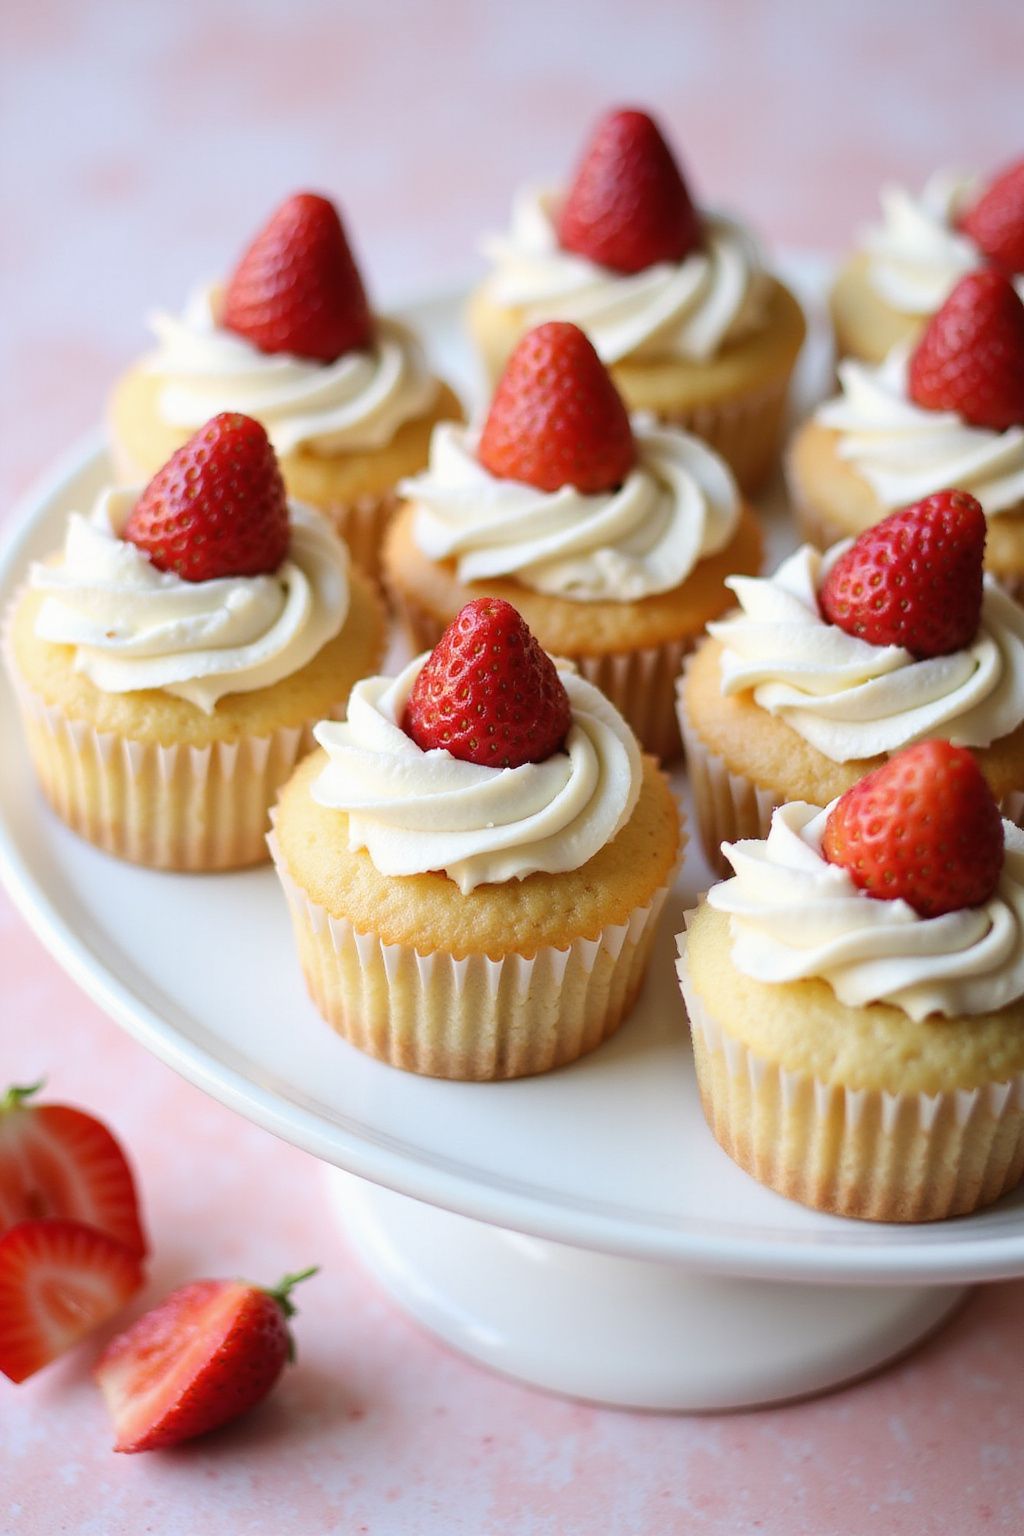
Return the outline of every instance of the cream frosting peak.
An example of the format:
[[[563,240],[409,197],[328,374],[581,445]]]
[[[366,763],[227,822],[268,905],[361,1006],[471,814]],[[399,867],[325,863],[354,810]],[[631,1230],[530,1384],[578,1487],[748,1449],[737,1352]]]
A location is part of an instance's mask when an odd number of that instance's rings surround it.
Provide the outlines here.
[[[552,493],[491,475],[477,459],[478,432],[448,422],[435,427],[428,471],[401,484],[400,491],[415,502],[414,538],[423,552],[434,560],[455,559],[459,581],[470,582],[510,575],[532,590],[580,601],[633,601],[680,586],[700,560],[722,549],[735,533],[740,513],[740,497],[728,467],[705,444],[675,428],[658,426],[651,417],[636,415],[632,421],[638,461],[621,486],[604,494],[584,494],[569,484]]]
[[[909,397],[907,382],[910,347],[905,345],[893,349],[881,365],[871,366],[847,359],[838,366],[841,393],[818,408],[815,419],[838,433],[837,452],[868,482],[885,509],[894,509],[949,487],[973,493],[989,517],[1017,507],[1024,499],[1024,424],[1000,432],[967,424],[954,412],[929,410],[917,405]]]
[[[42,639],[75,647],[74,666],[104,692],[121,693],[153,688],[177,695],[210,714],[221,696],[267,687],[302,668],[342,629],[349,607],[348,552],[323,516],[297,503],[290,503],[291,535],[287,556],[273,574],[192,582],[156,568],[138,548],[120,537],[139,491],[118,489],[101,494],[89,518],[72,512],[60,560],[31,567],[30,585],[46,595],[36,619],[36,632]]]
[[[432,406],[437,388],[420,346],[408,328],[393,319],[377,317],[373,344],[326,364],[286,354],[265,354],[243,337],[220,326],[224,288],[214,284],[194,291],[181,318],[159,313],[150,321],[159,345],[145,367],[160,380],[157,406],[162,420],[175,427],[195,429],[221,411],[239,411],[261,420],[278,454],[287,454],[301,447],[321,455],[378,448],[389,443],[402,423],[421,416]]]
[[[572,722],[563,750],[540,763],[502,769],[457,760],[445,749],[422,750],[401,728],[406,704],[429,652],[408,664],[397,678],[371,677],[358,683],[350,696],[346,723],[321,722],[313,732],[329,758],[311,791],[318,804],[347,812],[350,850],[365,849],[381,874],[400,876],[443,870],[466,894],[480,884],[520,879],[539,871],[555,873],[579,868],[615,837],[631,816],[639,795],[642,772],[641,754],[628,725],[598,690],[561,663],[558,670],[571,700]]]
[[[486,286],[490,299],[500,307],[521,309],[530,326],[552,319],[573,321],[586,331],[604,363],[615,363],[626,357],[677,357],[703,361],[715,355],[724,344],[758,328],[763,321],[767,284],[761,255],[751,235],[739,224],[720,215],[704,214],[704,247],[678,263],[660,262],[636,274],[620,274],[561,248],[557,234],[558,193],[528,186],[515,197],[509,232],[484,240],[482,249],[495,268]]]
[[[805,545],[767,578],[731,577],[728,582],[740,602],[740,612],[708,626],[711,634],[722,643],[721,686],[726,695],[752,689],[755,702],[835,762],[867,759],[938,734],[961,746],[982,747],[1013,732],[1024,720],[1024,611],[990,577],[985,578],[981,621],[973,645],[950,655],[918,660],[902,647],[873,645],[824,620],[817,595],[828,569],[853,541],[844,541],[824,556]]]
[[[986,903],[931,918],[921,917],[905,900],[878,900],[857,889],[847,871],[824,860],[820,845],[831,806],[824,809],[793,801],[774,812],[768,838],[722,845],[736,875],[709,891],[708,903],[729,916],[733,963],[741,973],[764,983],[785,983],[816,977],[830,984],[840,1002],[853,1007],[880,1001],[898,1007],[916,1021],[934,1013],[955,1017],[996,1011],[1024,994],[1024,831],[1004,820],[1005,861],[997,890]]]

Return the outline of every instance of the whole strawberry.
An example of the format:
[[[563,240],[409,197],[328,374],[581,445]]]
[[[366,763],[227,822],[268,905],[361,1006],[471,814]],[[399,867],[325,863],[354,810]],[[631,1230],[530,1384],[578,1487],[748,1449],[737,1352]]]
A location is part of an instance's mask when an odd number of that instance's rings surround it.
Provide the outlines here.
[[[312,193],[298,193],[279,207],[243,254],[228,285],[222,319],[223,326],[244,336],[264,353],[287,353],[311,360],[331,362],[347,352],[369,346],[373,337],[373,321],[360,275],[350,249],[338,211],[328,199]]]
[[[994,269],[984,269],[964,275],[929,323],[910,359],[908,380],[910,397],[926,409],[954,411],[969,424],[998,431],[1024,422],[1024,305],[1008,277]]]
[[[569,484],[588,495],[617,487],[635,464],[635,445],[627,411],[611,379],[586,335],[572,323],[553,321],[538,326],[522,338],[509,359],[492,401],[477,450],[480,463],[496,477],[520,481],[549,492]]]
[[[1024,273],[1024,158],[1012,165],[1000,174],[961,219],[961,227],[990,259],[1006,273]]]
[[[296,1311],[289,1294],[294,1286],[317,1271],[312,1268],[286,1278],[271,1291],[240,1281],[200,1280],[179,1288],[110,1342],[94,1370],[116,1429],[115,1451],[138,1452],[170,1446],[208,1432],[247,1411],[269,1393],[294,1351],[288,1321]]]
[[[261,424],[239,413],[223,413],[211,419],[182,446],[144,488],[124,527],[123,538],[137,546],[159,570],[171,571],[190,582],[273,573],[288,552],[290,532],[287,498],[276,456]]]
[[[827,861],[842,867],[868,896],[880,899],[904,899],[922,916],[930,917],[983,903],[995,892],[1004,860],[1004,837],[999,808],[971,752],[943,741],[928,741],[907,747],[847,791],[833,806],[823,835],[822,850]]]
[[[979,502],[966,492],[944,490],[896,512],[862,533],[831,567],[818,598],[824,618],[846,632],[877,646],[902,646],[919,659],[953,653],[972,644],[980,621],[983,593],[983,561],[987,524]]]
[[[460,760],[501,768],[543,761],[561,748],[572,721],[568,695],[554,665],[515,608],[501,598],[480,598],[468,603],[450,623],[419,674],[406,707],[403,729],[424,750],[443,748]]]
[[[621,108],[603,117],[588,145],[563,204],[557,233],[562,247],[620,273],[636,273],[659,262],[679,262],[703,244],[701,224],[678,165],[653,119],[642,111]]]

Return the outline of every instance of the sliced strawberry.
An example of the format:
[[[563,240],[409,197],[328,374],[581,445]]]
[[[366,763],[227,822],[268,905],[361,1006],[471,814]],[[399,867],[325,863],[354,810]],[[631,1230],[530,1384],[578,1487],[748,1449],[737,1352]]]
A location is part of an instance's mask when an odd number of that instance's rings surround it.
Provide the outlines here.
[[[966,274],[929,322],[910,360],[908,381],[910,397],[925,409],[954,411],[970,424],[999,431],[1024,422],[1024,305],[1008,277],[992,268]]]
[[[568,484],[589,495],[618,486],[635,464],[636,449],[628,414],[612,380],[583,332],[572,323],[551,321],[527,332],[512,353],[496,391],[479,442],[478,459],[491,474],[552,492]]]
[[[123,1150],[103,1123],[75,1107],[33,1102],[43,1084],[11,1088],[0,1102],[0,1233],[23,1221],[46,1217],[68,1218],[95,1227],[141,1256],[146,1250],[134,1180]]]
[[[278,208],[241,257],[226,291],[222,324],[240,334],[265,353],[285,353],[328,363],[349,352],[372,344],[373,322],[362,281],[337,210],[327,198],[311,193],[295,194]]]
[[[980,503],[965,491],[942,491],[892,514],[861,534],[833,564],[818,597],[824,617],[845,631],[878,646],[903,646],[919,658],[949,654],[969,646],[975,638],[981,614],[983,593],[983,562],[987,525]]]
[[[144,488],[123,529],[123,539],[136,545],[158,569],[171,571],[191,582],[274,573],[287,554],[290,538],[288,503],[277,459],[262,425],[240,413],[222,413],[205,424],[171,458]]]
[[[288,1322],[295,1312],[289,1291],[317,1270],[309,1269],[286,1278],[271,1291],[241,1281],[199,1280],[176,1290],[109,1343],[94,1371],[116,1428],[116,1451],[137,1452],[170,1446],[205,1433],[242,1414],[268,1394],[294,1350]]]
[[[679,262],[702,244],[702,227],[678,165],[654,120],[642,111],[623,109],[608,113],[598,125],[586,149],[562,207],[558,230],[561,246],[620,273],[636,273],[659,262]]]
[[[496,767],[517,767],[525,763],[543,761],[561,748],[572,720],[568,695],[554,665],[515,608],[501,598],[479,598],[466,605],[447,628],[420,673],[409,698],[403,723],[405,731],[424,750],[443,748],[460,760]]]
[[[998,176],[962,218],[961,226],[990,260],[1008,273],[1024,273],[1024,158],[1014,163]]]
[[[0,1236],[0,1370],[14,1382],[21,1382],[77,1343],[85,1335],[118,1313],[143,1282],[140,1256],[106,1234],[80,1222],[54,1218],[20,1222]]]
[[[823,835],[822,850],[827,860],[845,869],[865,894],[878,899],[903,899],[925,918],[984,903],[995,892],[1004,860],[1004,835],[999,808],[971,752],[942,741],[926,741],[903,749],[845,793],[832,807]]]

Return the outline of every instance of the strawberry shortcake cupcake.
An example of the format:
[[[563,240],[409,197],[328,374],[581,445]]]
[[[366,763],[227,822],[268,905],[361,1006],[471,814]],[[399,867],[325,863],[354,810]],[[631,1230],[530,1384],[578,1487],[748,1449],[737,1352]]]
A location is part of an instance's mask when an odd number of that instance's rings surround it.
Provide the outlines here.
[[[731,571],[758,572],[762,545],[757,519],[741,495],[727,465],[702,440],[642,412],[631,417],[587,337],[570,322],[548,322],[526,335],[513,353],[481,429],[445,422],[434,431],[429,469],[399,487],[406,498],[389,531],[384,552],[385,582],[418,650],[433,645],[466,602],[485,593],[505,598],[521,611],[544,650],[568,659],[615,704],[648,750],[667,760],[680,750],[673,693],[682,657],[732,601],[724,580]]]
[[[259,422],[230,412],[214,418],[187,442],[142,490],[109,486],[88,515],[72,513],[62,549],[34,567],[9,619],[7,655],[36,772],[48,800],[63,819],[90,842],[122,858],[159,868],[201,870],[232,868],[263,861],[270,803],[297,760],[309,747],[315,721],[342,714],[352,683],[379,664],[386,628],[381,604],[371,581],[351,567],[344,543],[321,514],[286,496],[276,457]]]
[[[627,723],[594,686],[541,649],[516,610],[500,599],[482,598],[466,605],[431,653],[418,656],[395,677],[371,677],[355,685],[346,725],[324,722],[315,732],[320,749],[298,767],[278,801],[272,847],[291,910],[302,969],[313,1000],[325,1019],[353,1045],[397,1067],[437,1077],[480,1080],[520,1077],[564,1065],[599,1045],[620,1025],[639,993],[658,914],[682,852],[679,816],[669,783],[653,759],[644,757]]]
[[[109,409],[110,436],[117,471],[124,484],[146,480],[194,430],[218,411],[241,411],[261,421],[277,453],[289,494],[329,515],[348,544],[354,562],[375,576],[381,536],[394,507],[396,481],[426,465],[431,430],[439,420],[461,418],[461,406],[449,388],[432,375],[417,339],[404,323],[372,312],[338,212],[326,198],[305,192],[288,198],[256,236],[227,282],[197,287],[180,316],[155,315],[156,350],[124,376],[114,390]]]
[[[509,232],[484,244],[493,270],[471,298],[467,321],[492,383],[499,378],[510,353],[525,331],[549,319],[572,321],[586,330],[631,411],[644,410],[701,436],[727,460],[744,490],[755,489],[775,467],[789,381],[806,332],[802,309],[787,288],[767,270],[749,231],[731,218],[695,208],[678,165],[653,119],[639,110],[617,110],[601,119],[568,188],[526,188],[515,200]]]
[[[696,1070],[706,1119],[720,1145],[744,1169],[769,1188],[819,1210],[880,1221],[921,1222],[964,1214],[988,1205],[1017,1185],[1024,1171],[1024,832],[1001,817],[986,780],[967,749],[929,740],[901,751],[824,809],[797,801],[776,809],[767,837],[725,846],[733,877],[711,890],[681,940],[680,978],[692,1029]]]

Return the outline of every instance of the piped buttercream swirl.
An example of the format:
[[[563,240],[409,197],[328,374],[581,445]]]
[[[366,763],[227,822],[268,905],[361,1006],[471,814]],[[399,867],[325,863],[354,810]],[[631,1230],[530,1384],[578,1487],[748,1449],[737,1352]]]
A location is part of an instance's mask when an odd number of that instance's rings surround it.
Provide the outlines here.
[[[642,772],[640,750],[627,724],[598,690],[563,665],[559,670],[570,699],[572,723],[563,749],[543,762],[502,769],[458,760],[445,749],[422,750],[400,725],[411,691],[429,652],[410,662],[396,678],[374,677],[358,682],[350,696],[346,723],[321,722],[313,732],[329,758],[311,791],[319,804],[347,813],[349,849],[365,849],[381,874],[399,876],[443,870],[465,894],[485,883],[522,879],[538,871],[557,873],[579,868],[615,837],[631,816],[639,795]]]
[[[252,577],[228,577],[192,582],[156,568],[138,548],[119,537],[139,492],[119,489],[102,493],[89,517],[71,513],[60,559],[31,567],[30,586],[45,595],[36,620],[36,634],[46,640],[75,647],[74,667],[104,692],[121,693],[160,688],[211,714],[221,696],[268,687],[302,668],[342,629],[349,607],[348,551],[324,517],[298,503],[290,503],[291,536],[288,554],[274,573]]]
[[[725,463],[696,438],[638,415],[632,419],[638,461],[621,485],[607,493],[585,494],[569,484],[549,493],[520,482],[496,478],[477,459],[478,432],[447,422],[434,429],[428,470],[401,484],[400,490],[416,504],[412,535],[423,553],[435,560],[455,560],[459,581],[470,582],[510,575],[532,590],[583,602],[605,600],[633,601],[680,586],[700,560],[722,549],[734,535],[740,515],[740,496]]]
[[[733,963],[741,973],[764,983],[786,983],[817,977],[830,985],[841,1003],[852,1007],[878,1002],[894,1005],[917,1021],[933,1014],[956,1016],[994,1012],[1024,994],[1024,831],[1004,820],[1005,860],[997,890],[986,903],[931,918],[922,917],[905,900],[878,900],[857,889],[847,871],[826,861],[820,847],[829,810],[793,801],[774,812],[768,838],[722,845],[736,875],[711,889],[708,903],[729,916]]]
[[[422,416],[434,402],[437,386],[418,342],[407,327],[392,319],[377,317],[373,344],[326,364],[287,354],[267,354],[219,323],[223,305],[223,287],[211,285],[195,290],[180,318],[160,312],[150,320],[159,345],[144,367],[160,381],[156,405],[162,421],[174,427],[196,429],[218,412],[240,411],[261,421],[279,455],[303,448],[320,455],[375,449],[387,445],[404,422]]]
[[[728,343],[758,328],[764,321],[767,285],[762,258],[753,237],[739,224],[721,215],[704,214],[704,246],[678,263],[660,262],[634,274],[620,274],[561,248],[557,235],[558,193],[528,186],[514,200],[509,231],[486,239],[481,248],[495,268],[487,284],[488,296],[498,307],[520,309],[530,326],[554,319],[574,322],[586,331],[603,361],[609,364],[627,358],[674,357],[704,362]]]

